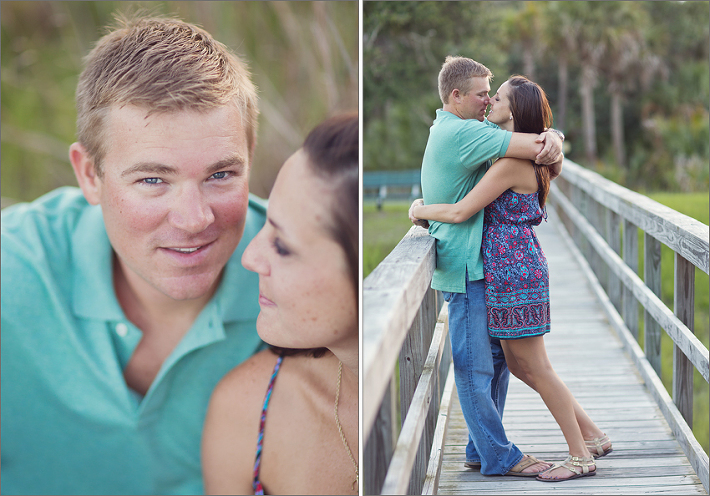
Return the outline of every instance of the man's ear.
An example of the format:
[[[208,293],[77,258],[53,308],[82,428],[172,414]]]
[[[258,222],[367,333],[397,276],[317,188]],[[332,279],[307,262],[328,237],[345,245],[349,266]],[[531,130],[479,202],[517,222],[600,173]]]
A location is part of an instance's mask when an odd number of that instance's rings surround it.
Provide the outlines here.
[[[100,204],[101,181],[97,176],[93,161],[82,144],[75,142],[70,146],[69,153],[69,158],[79,185],[87,201],[92,205]]]
[[[460,98],[462,95],[459,89],[456,88],[451,92],[450,97],[450,101],[452,101],[456,103],[460,103]]]

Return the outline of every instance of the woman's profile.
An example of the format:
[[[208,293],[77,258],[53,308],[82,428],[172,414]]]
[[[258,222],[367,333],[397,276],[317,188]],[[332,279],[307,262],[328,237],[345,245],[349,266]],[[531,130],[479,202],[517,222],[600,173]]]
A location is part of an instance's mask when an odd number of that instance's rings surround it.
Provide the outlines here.
[[[358,494],[358,244],[358,114],[348,114],[331,118],[313,129],[300,149],[286,161],[278,176],[269,199],[266,225],[245,250],[242,265],[259,274],[261,311],[256,324],[260,337],[270,346],[230,372],[218,385],[211,399],[203,436],[203,472],[207,494]]]

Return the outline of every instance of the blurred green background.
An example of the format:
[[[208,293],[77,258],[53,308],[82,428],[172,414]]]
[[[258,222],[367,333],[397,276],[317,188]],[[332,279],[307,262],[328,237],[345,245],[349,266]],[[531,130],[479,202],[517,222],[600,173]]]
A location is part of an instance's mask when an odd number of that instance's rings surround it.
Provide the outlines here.
[[[267,198],[280,166],[301,144],[307,133],[318,123],[334,113],[358,109],[359,30],[357,2],[118,2],[65,2],[61,1],[29,2],[2,1],[1,13],[1,144],[2,164],[0,185],[3,201],[28,201],[59,186],[76,184],[68,157],[68,146],[76,140],[74,96],[82,59],[104,32],[104,26],[113,23],[114,12],[133,12],[139,9],[155,14],[168,14],[201,26],[247,61],[259,91],[261,111],[258,138],[251,181],[251,192]]]
[[[710,72],[708,63],[710,46],[710,2],[628,1],[621,2],[597,1],[525,2],[496,1],[492,2],[363,2],[363,83],[364,171],[419,168],[435,111],[442,106],[437,89],[437,76],[446,55],[464,55],[485,64],[494,74],[491,96],[511,74],[523,74],[540,84],[547,93],[554,115],[554,126],[566,133],[566,157],[636,191],[708,191]]]
[[[620,184],[707,224],[710,205],[708,194],[710,151],[710,2],[584,2],[378,2],[363,3],[363,171],[419,169],[436,109],[443,107],[437,92],[437,76],[446,55],[464,55],[485,64],[494,74],[491,96],[511,74],[524,74],[544,87],[554,114],[554,127],[566,133],[565,156]],[[381,211],[367,198],[363,209],[363,273],[365,278],[412,227],[407,215],[410,202],[386,201]],[[707,453],[709,448],[709,386],[696,370],[694,382],[694,434]],[[696,268],[695,333],[707,348],[709,341],[710,320],[708,306],[710,287],[708,275]],[[673,253],[662,246],[662,301],[673,308]],[[664,332],[662,338],[662,380],[670,394],[672,386],[673,343]]]

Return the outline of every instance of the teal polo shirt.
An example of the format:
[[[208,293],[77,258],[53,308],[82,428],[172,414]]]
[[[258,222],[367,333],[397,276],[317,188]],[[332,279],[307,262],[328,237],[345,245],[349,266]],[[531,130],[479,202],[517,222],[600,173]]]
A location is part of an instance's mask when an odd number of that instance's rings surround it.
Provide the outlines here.
[[[512,136],[511,132],[503,130],[486,119],[482,122],[475,119],[462,119],[449,112],[438,109],[432,126],[422,162],[421,179],[424,204],[448,203],[453,204],[462,199],[480,180],[493,161],[505,155]],[[430,235],[436,239],[436,268],[432,278],[431,288],[448,292],[465,293],[467,270],[470,281],[483,279],[483,264],[481,254],[481,244],[484,214],[482,210],[460,224],[450,224],[432,221],[429,230]]]
[[[3,494],[203,494],[200,453],[201,435],[209,398],[217,382],[231,369],[263,347],[255,328],[258,312],[258,276],[241,267],[242,251],[265,223],[265,202],[251,196],[243,238],[226,266],[220,287],[164,364],[145,398],[127,387],[122,373],[143,333],[127,319],[115,296],[112,280],[112,251],[99,207],[89,205],[78,188],[60,188],[31,203],[15,205],[2,211],[1,376],[1,477]]]

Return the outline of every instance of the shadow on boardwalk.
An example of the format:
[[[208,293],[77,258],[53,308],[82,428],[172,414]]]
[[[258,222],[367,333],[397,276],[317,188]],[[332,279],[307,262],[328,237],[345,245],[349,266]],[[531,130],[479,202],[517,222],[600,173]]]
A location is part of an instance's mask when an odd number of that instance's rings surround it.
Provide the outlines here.
[[[535,228],[550,266],[552,331],[545,338],[547,350],[554,368],[596,424],[611,437],[614,449],[611,454],[598,460],[597,476],[559,483],[545,483],[530,479],[481,475],[479,471],[463,468],[467,434],[457,397],[453,397],[438,489],[438,494],[682,494],[707,494],[654,400],[610,325],[584,274],[569,248],[568,241],[555,227],[560,221],[552,211],[549,222]],[[508,436],[522,451],[552,462],[561,461],[568,454],[563,435],[539,396],[516,378],[512,377],[503,419]]]

